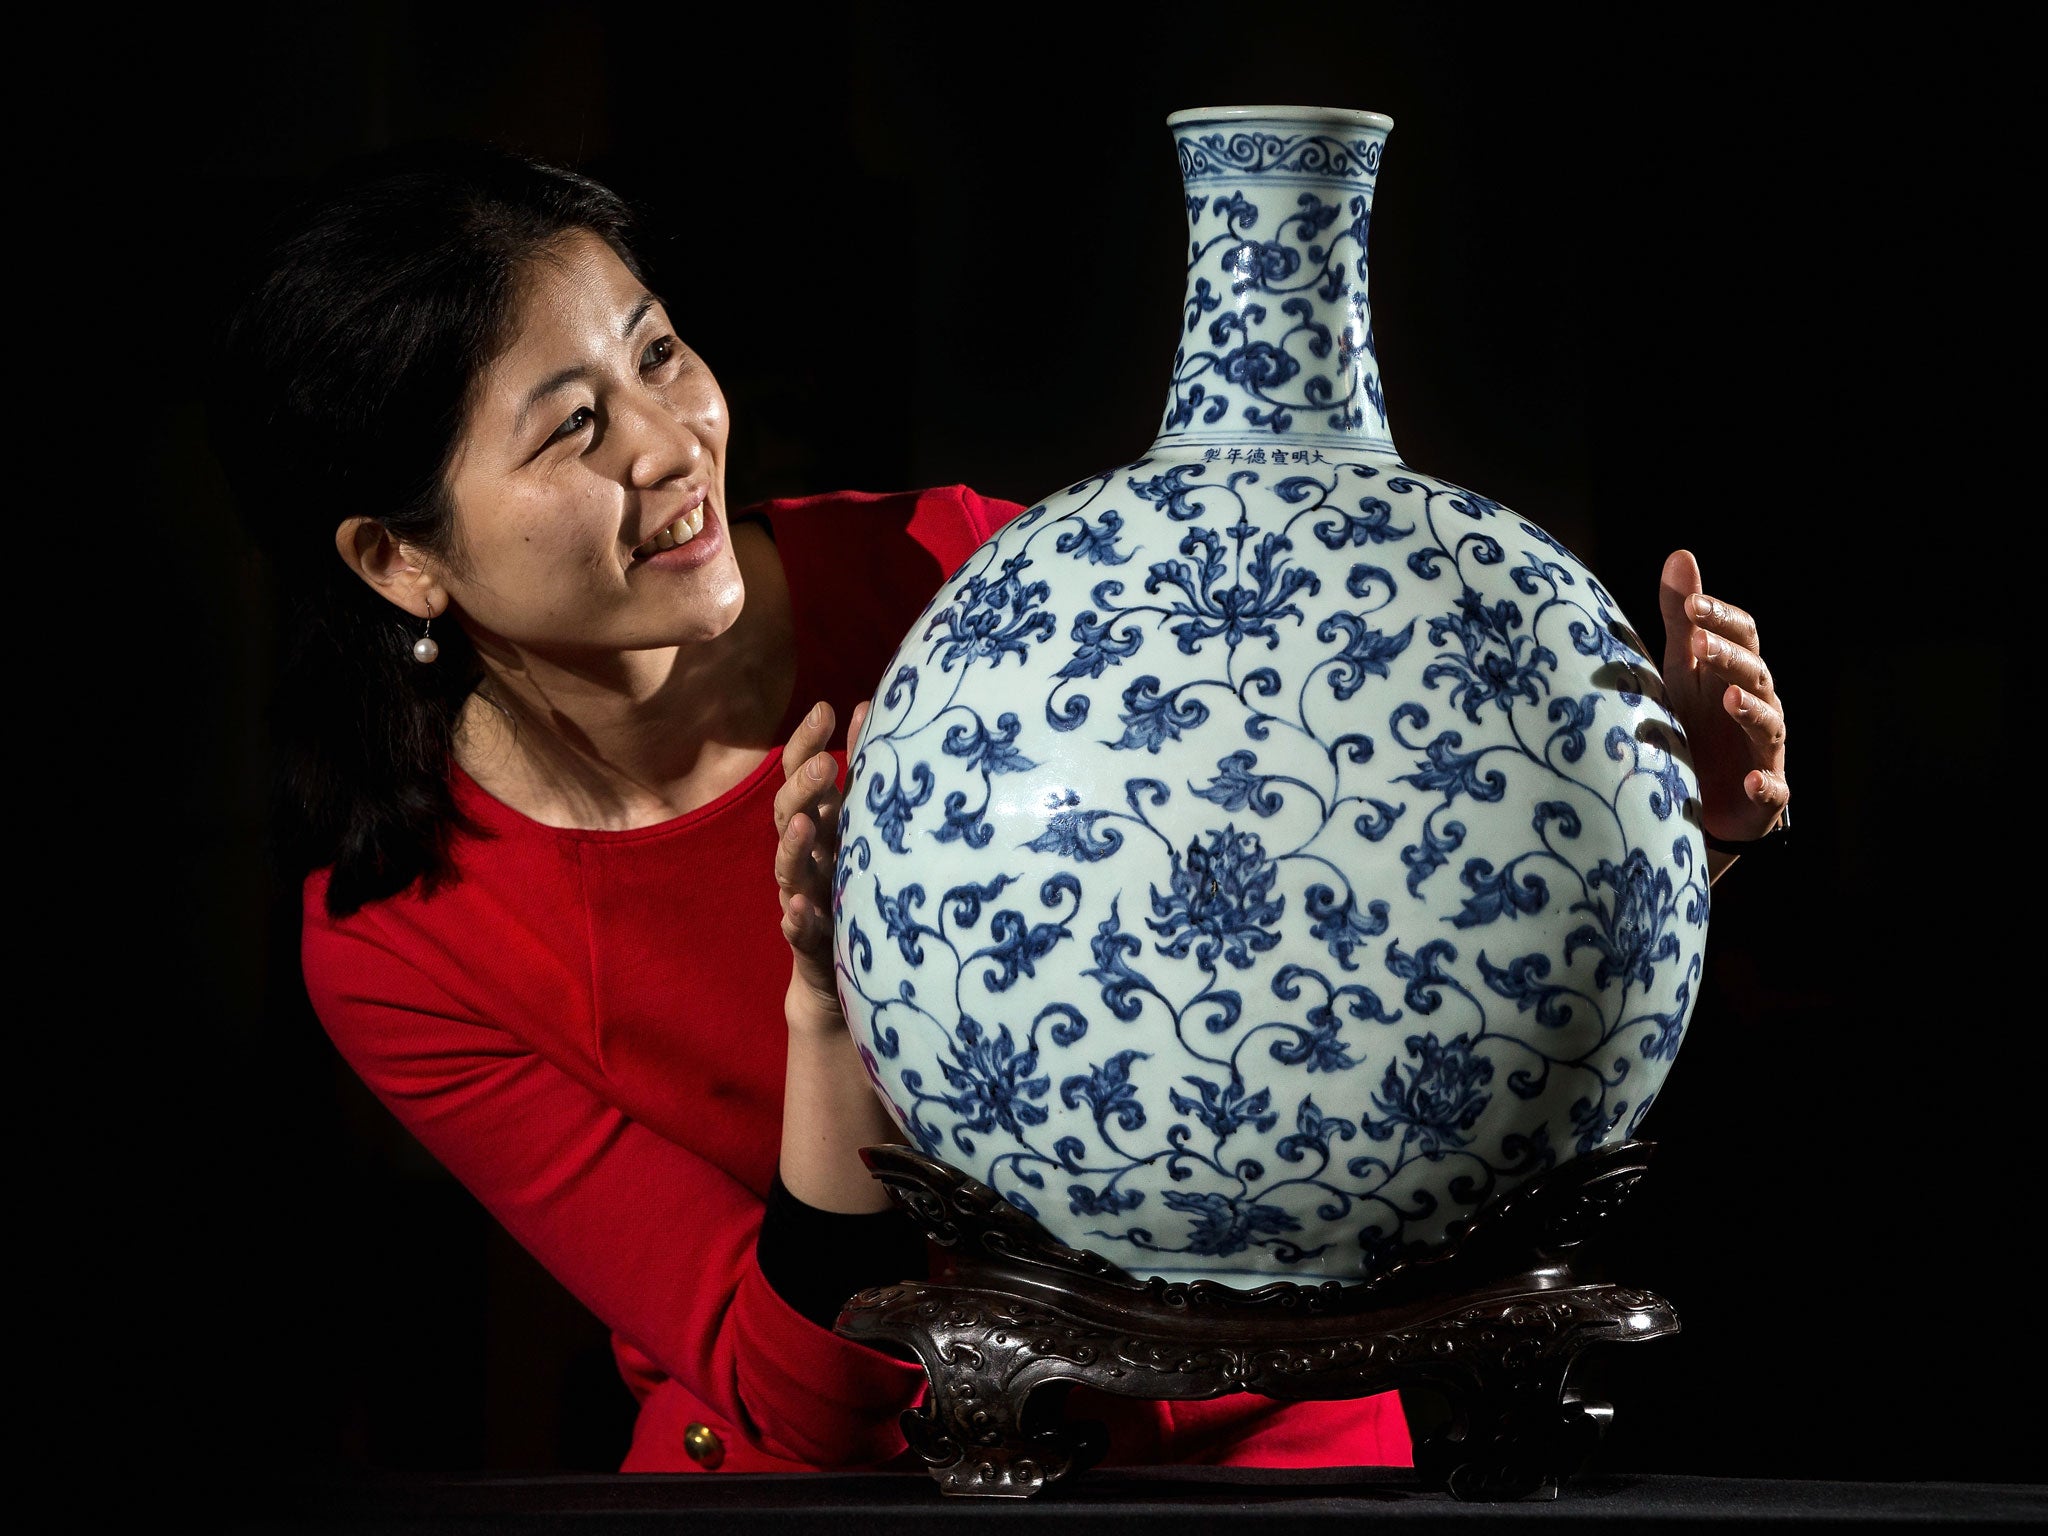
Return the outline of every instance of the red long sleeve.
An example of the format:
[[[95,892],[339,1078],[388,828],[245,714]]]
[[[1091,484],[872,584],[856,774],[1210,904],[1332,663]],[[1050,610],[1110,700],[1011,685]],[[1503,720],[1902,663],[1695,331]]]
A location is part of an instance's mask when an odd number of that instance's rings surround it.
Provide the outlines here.
[[[789,969],[772,878],[773,796],[780,783],[779,748],[721,800],[656,827],[620,833],[542,827],[496,802],[458,771],[457,800],[484,835],[456,837],[450,853],[457,877],[427,899],[411,891],[338,921],[326,915],[324,875],[307,882],[302,962],[315,1010],[346,1059],[402,1122],[544,1266],[614,1331],[621,1367],[643,1403],[630,1467],[687,1469],[680,1436],[690,1422],[708,1423],[726,1444],[726,1470],[858,1465],[888,1458],[903,1447],[895,1419],[923,1387],[917,1369],[841,1339],[791,1310],[761,1275],[753,1248],[778,1151],[785,1042],[781,1000]],[[891,649],[944,578],[1015,508],[957,489],[912,495],[834,497],[767,505],[798,617],[798,681],[781,735],[821,696],[845,718],[873,686]]]
[[[317,906],[325,888],[317,881],[309,887],[304,963],[321,1017],[348,1021],[335,1038],[350,1063],[425,1146],[580,1300],[708,1411],[700,1416],[721,1431],[734,1464],[744,1460],[733,1437],[779,1460],[813,1467],[882,1461],[902,1448],[895,1415],[915,1401],[923,1379],[916,1369],[842,1340],[795,1315],[767,1285],[753,1259],[762,1198],[703,1157],[662,1137],[507,1031],[474,1019],[360,921],[334,925]]]
[[[723,1471],[791,1470],[876,1464],[903,1450],[897,1415],[921,1394],[922,1372],[812,1324],[778,1296],[759,1269],[754,1245],[777,1161],[786,1042],[781,1003],[790,970],[772,874],[774,793],[781,783],[779,746],[720,800],[660,825],[624,832],[545,828],[492,799],[458,769],[455,797],[479,832],[452,839],[453,877],[428,898],[408,891],[338,920],[326,914],[324,873],[306,882],[302,951],[309,996],[338,1049],[384,1103],[535,1257],[614,1331],[615,1354],[641,1406],[626,1471],[699,1470],[684,1451],[684,1430],[701,1423],[724,1441]],[[796,617],[797,683],[780,737],[821,697],[847,720],[930,597],[987,536],[1023,509],[955,488],[895,496],[843,495],[767,505]],[[1112,1421],[1114,1458],[1302,1465],[1406,1461],[1406,1429],[1392,1395],[1355,1403],[1281,1405],[1241,1396],[1206,1404],[1154,1404],[1075,1393],[1075,1412]]]

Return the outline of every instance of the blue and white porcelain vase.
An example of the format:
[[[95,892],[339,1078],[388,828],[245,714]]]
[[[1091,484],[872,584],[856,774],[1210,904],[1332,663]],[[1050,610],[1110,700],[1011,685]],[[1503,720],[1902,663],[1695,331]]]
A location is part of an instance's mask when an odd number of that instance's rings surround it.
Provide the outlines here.
[[[1544,1168],[1634,1133],[1679,1049],[1701,968],[1709,903],[1692,768],[1643,644],[1595,576],[1547,533],[1492,500],[1406,466],[1389,435],[1367,301],[1366,232],[1389,119],[1365,112],[1258,106],[1171,115],[1191,226],[1183,323],[1163,425],[1144,456],[1049,495],[990,540],[943,586],[892,657],[851,770],[835,889],[840,990],[870,1073],[914,1145],[998,1191],[1063,1242],[1167,1281],[1361,1280],[1442,1244],[1478,1209]]]

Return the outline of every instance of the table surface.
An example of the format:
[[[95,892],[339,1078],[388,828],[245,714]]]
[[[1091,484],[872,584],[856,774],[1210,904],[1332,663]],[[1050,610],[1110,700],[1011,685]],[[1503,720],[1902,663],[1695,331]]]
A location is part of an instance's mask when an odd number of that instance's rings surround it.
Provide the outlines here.
[[[335,1482],[227,1500],[240,1507],[223,1528],[240,1532],[325,1533],[490,1532],[495,1536],[572,1530],[591,1536],[630,1532],[824,1533],[829,1536],[1033,1530],[1070,1536],[1203,1536],[1207,1533],[1344,1528],[1406,1520],[1436,1533],[1501,1529],[1516,1522],[1567,1523],[1574,1529],[1680,1532],[1767,1522],[1830,1530],[1964,1523],[1974,1528],[2048,1530],[2048,1487],[2032,1484],[1804,1481],[1657,1475],[1596,1475],[1572,1481],[1556,1497],[1505,1504],[1467,1504],[1419,1488],[1410,1473],[1379,1469],[1293,1471],[1211,1468],[1098,1469],[1029,1500],[948,1498],[923,1473],[685,1476],[562,1475],[400,1476]]]

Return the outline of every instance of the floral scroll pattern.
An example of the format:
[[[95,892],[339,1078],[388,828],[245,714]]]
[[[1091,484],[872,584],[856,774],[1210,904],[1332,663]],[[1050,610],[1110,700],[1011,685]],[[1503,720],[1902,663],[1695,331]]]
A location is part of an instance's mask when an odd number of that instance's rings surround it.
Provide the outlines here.
[[[1542,1169],[1633,1131],[1679,1046],[1700,969],[1708,905],[1687,760],[1644,649],[1598,581],[1552,539],[1490,500],[1383,460],[1230,467],[1223,456],[1176,465],[1145,459],[1031,509],[989,544],[937,596],[898,654],[854,763],[837,881],[842,984],[869,1069],[915,1143],[999,1191],[1061,1238],[1137,1271],[1177,1276],[1368,1275],[1434,1242],[1484,1200]]]
[[[1367,238],[1384,133],[1362,129],[1347,137],[1318,131],[1276,132],[1238,126],[1188,124],[1177,137],[1190,224],[1187,299],[1160,442],[1256,432],[1359,449],[1392,450],[1367,298]]]
[[[1645,649],[1599,581],[1549,534],[1490,499],[1412,470],[1392,450],[1365,297],[1365,248],[1384,127],[1294,120],[1177,123],[1191,232],[1187,295],[1164,427],[1148,456],[1036,504],[977,551],[932,600],[890,661],[851,771],[834,886],[841,991],[867,1067],[909,1138],[1033,1215],[1059,1241],[1168,1279],[1364,1278],[1436,1244],[1486,1202],[1544,1169],[1635,1132],[1681,1045],[1701,969],[1709,907],[1692,769]]]

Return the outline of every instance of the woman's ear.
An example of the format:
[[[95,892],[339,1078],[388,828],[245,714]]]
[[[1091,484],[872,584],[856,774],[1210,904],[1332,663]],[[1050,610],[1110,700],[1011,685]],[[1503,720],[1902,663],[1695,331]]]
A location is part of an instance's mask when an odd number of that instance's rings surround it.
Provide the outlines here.
[[[380,521],[362,515],[345,519],[335,531],[336,548],[343,562],[391,603],[416,617],[435,617],[447,612],[448,595],[438,580],[424,567],[417,552],[394,537]]]

